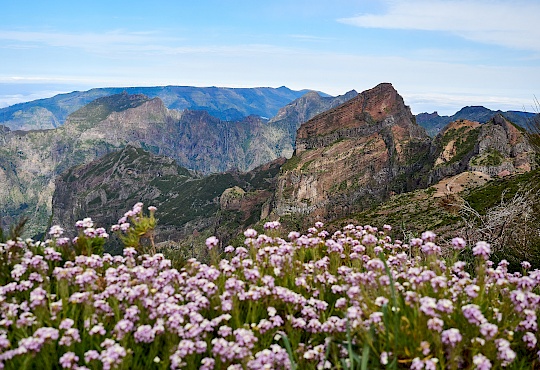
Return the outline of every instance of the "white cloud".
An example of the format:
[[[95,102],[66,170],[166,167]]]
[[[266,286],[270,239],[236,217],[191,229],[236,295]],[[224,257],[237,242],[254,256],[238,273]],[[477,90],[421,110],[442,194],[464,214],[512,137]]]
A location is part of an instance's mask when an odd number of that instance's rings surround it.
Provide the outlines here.
[[[43,90],[45,91],[36,91],[35,93],[27,94],[12,94],[0,95],[0,108],[2,108],[16,104],[35,100],[39,99],[48,98],[64,92],[66,91]]]
[[[524,1],[476,0],[387,0],[388,10],[383,14],[363,14],[351,17],[339,19],[340,22],[364,28],[375,28],[438,31],[448,32],[472,41],[527,50],[540,51],[540,28],[538,22],[540,11],[540,3],[535,0]]]

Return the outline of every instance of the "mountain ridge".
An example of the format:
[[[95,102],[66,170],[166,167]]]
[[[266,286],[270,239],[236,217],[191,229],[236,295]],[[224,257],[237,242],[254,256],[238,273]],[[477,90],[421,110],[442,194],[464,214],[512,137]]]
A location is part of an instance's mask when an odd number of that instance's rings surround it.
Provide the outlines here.
[[[440,116],[436,111],[432,113],[421,113],[416,115],[417,122],[425,128],[430,136],[435,137],[448,123],[461,119],[465,119],[482,123],[487,122],[497,114],[501,114],[507,119],[520,126],[526,128],[529,126],[530,122],[538,113],[515,111],[512,110],[504,112],[500,110],[494,111],[482,106],[465,106],[451,116]]]
[[[273,117],[280,108],[311,90],[292,90],[284,86],[277,88],[264,87],[248,88],[174,86],[155,86],[153,87],[121,87],[99,88],[56,95],[50,98],[40,99],[29,102],[21,103],[0,109],[0,123],[14,130],[19,129],[49,129],[59,127],[64,123],[68,115],[98,98],[123,93],[132,94],[142,94],[152,98],[159,97],[169,109],[184,110],[182,109],[205,110],[211,114],[223,120],[236,120],[254,114],[264,117]]]

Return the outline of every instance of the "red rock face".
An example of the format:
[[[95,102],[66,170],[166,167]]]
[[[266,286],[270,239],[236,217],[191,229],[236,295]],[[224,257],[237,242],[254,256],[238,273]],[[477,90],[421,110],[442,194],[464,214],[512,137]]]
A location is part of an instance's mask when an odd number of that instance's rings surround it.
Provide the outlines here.
[[[405,106],[403,100],[390,83],[382,83],[374,88],[367,90],[340,106],[319,115],[302,125],[297,132],[297,138],[304,139],[315,136],[325,135],[337,129],[342,129],[368,125],[370,120],[381,121],[390,115],[395,115],[401,111]]]
[[[401,176],[406,182],[407,174],[418,170],[417,162],[428,153],[430,140],[423,128],[417,125],[409,109],[391,84],[383,83],[370,90],[365,91],[347,102],[315,117],[302,125],[297,132],[296,154],[283,168],[283,172],[278,183],[277,204],[276,211],[279,215],[300,214],[309,218],[326,220],[336,218],[384,199],[393,191],[403,191],[407,188],[406,184],[396,184]]]

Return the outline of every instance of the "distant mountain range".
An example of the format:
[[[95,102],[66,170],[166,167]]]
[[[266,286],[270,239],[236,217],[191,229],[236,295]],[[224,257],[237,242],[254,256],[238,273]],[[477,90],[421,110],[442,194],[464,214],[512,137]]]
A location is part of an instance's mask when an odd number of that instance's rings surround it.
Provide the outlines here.
[[[528,127],[530,121],[537,113],[514,111],[506,111],[504,112],[499,110],[495,111],[489,109],[482,106],[467,106],[450,116],[440,116],[437,112],[429,113],[421,113],[416,116],[417,123],[425,128],[428,134],[433,137],[435,136],[449,123],[460,119],[464,119],[481,123],[487,122],[497,114],[501,114],[510,121],[522,127]]]
[[[240,120],[247,116],[254,115],[269,118],[274,116],[281,107],[306,94],[309,90],[294,91],[286,87],[274,88],[264,87],[254,88],[191,87],[187,86],[165,86],[161,87],[141,87],[97,88],[86,91],[76,91],[47,98],[19,104],[0,109],[0,124],[15,130],[51,129],[63,125],[68,116],[75,111],[96,99],[125,92],[130,95],[142,94],[150,98],[159,97],[167,108],[178,110],[202,110],[219,119],[229,121]],[[321,93],[324,97],[328,95]]]

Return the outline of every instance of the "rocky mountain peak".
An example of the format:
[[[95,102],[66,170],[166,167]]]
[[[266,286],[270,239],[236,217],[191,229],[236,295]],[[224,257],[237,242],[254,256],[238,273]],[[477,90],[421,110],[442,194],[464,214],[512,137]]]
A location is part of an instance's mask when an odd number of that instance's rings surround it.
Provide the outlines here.
[[[297,133],[295,155],[283,166],[282,175],[278,181],[278,188],[276,212],[281,216],[298,213],[326,220],[341,216],[353,210],[384,199],[392,192],[406,191],[411,184],[412,174],[421,168],[430,148],[430,140],[424,129],[417,125],[409,108],[391,84],[383,83],[373,88],[365,91],[348,101],[313,118],[300,126]]]
[[[379,131],[385,127],[400,126],[412,137],[422,139],[426,137],[425,131],[414,122],[414,118],[409,107],[405,105],[403,99],[390,83],[382,83],[371,89],[364,91],[336,108],[327,111],[302,124],[297,133],[296,147],[297,153],[319,146],[324,146],[329,142],[345,137],[354,136],[366,136]]]
[[[499,113],[485,123],[460,119],[449,123],[435,139],[433,144],[435,156],[434,168],[431,173],[433,183],[445,178],[457,175],[465,171],[470,171],[491,176],[502,176],[529,171],[535,167],[535,152],[529,141],[524,129],[512,123]]]

